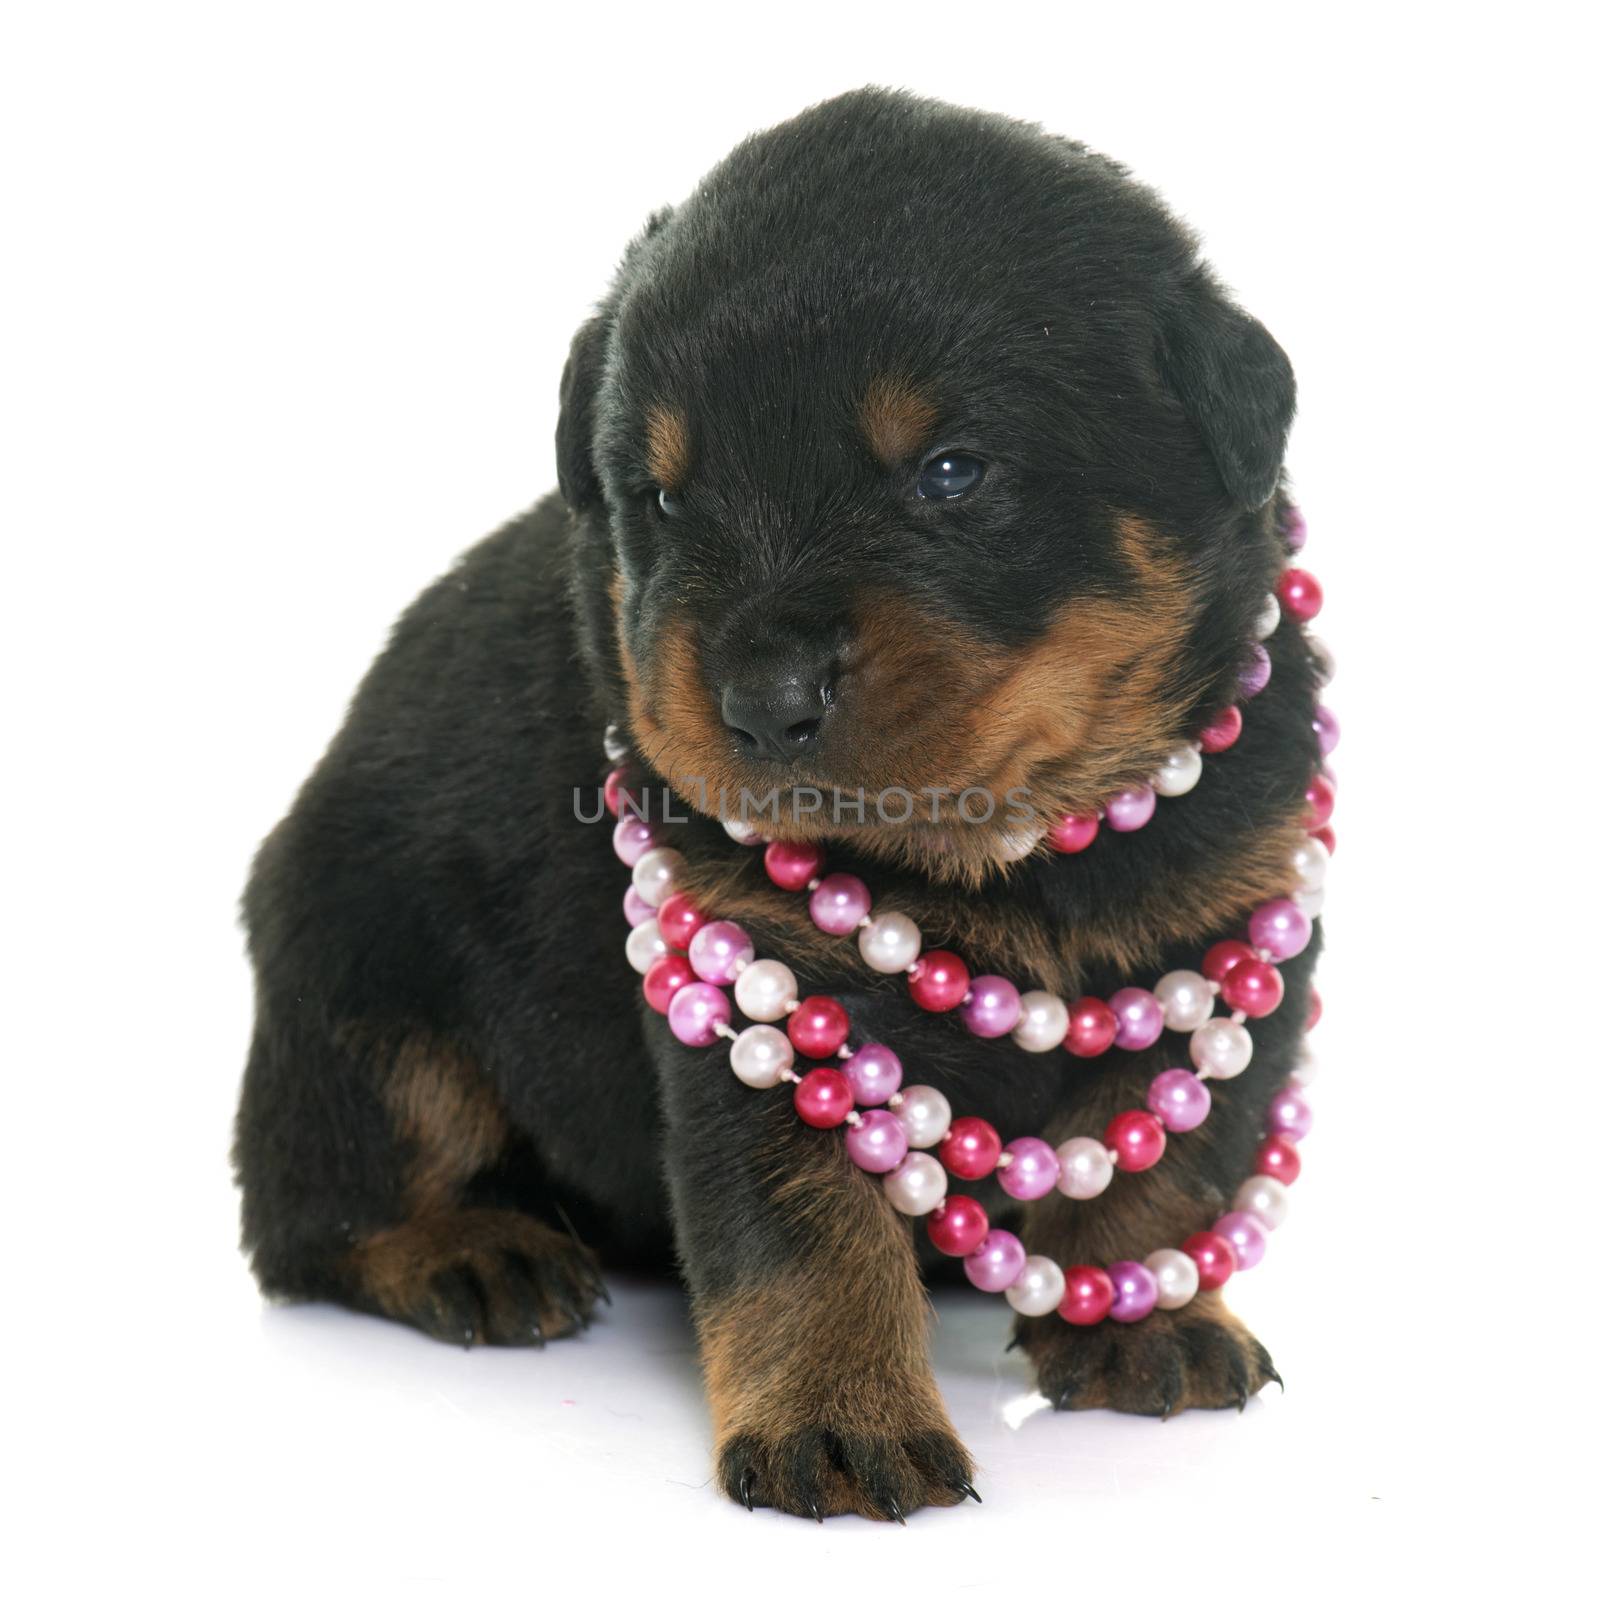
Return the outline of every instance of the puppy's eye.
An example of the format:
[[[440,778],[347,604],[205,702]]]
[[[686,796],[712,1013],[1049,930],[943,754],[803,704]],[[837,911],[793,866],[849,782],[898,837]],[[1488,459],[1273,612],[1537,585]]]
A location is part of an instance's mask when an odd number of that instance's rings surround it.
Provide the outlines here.
[[[663,488],[657,491],[656,501],[657,507],[661,515],[669,518],[678,516],[683,511],[683,503],[681,497],[669,490]]]
[[[934,500],[954,499],[970,491],[980,483],[985,473],[985,463],[973,455],[951,451],[929,459],[922,467],[917,486],[918,497]]]

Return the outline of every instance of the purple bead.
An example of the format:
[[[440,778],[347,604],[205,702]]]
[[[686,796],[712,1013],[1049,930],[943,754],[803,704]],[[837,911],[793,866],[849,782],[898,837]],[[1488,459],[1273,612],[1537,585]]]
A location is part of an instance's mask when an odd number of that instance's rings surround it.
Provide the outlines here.
[[[822,879],[810,894],[809,911],[814,924],[824,932],[843,937],[856,931],[862,919],[868,915],[872,901],[866,885],[858,876],[846,873],[831,873]]]
[[[1047,1142],[1037,1137],[1022,1136],[1005,1145],[1004,1152],[1012,1158],[1009,1163],[999,1168],[996,1175],[1002,1189],[1016,1200],[1029,1201],[1041,1198],[1053,1190],[1060,1177],[1061,1166],[1054,1150]]]
[[[1315,708],[1312,724],[1313,731],[1317,739],[1321,754],[1325,757],[1329,755],[1337,748],[1341,735],[1340,723],[1334,713],[1324,705],[1320,704]]]
[[[708,1047],[717,1037],[717,1025],[729,1023],[731,1008],[726,991],[710,983],[698,982],[684,985],[673,994],[668,1007],[668,1023],[675,1037],[687,1046]]]
[[[1220,1217],[1214,1226],[1214,1230],[1233,1246],[1239,1270],[1251,1269],[1260,1262],[1265,1253],[1269,1231],[1255,1216],[1234,1210]]]
[[[630,927],[636,927],[656,914],[655,908],[651,907],[639,894],[636,888],[630,884],[625,894],[623,903],[624,915]]]
[[[1308,530],[1305,517],[1298,507],[1290,505],[1285,507],[1280,519],[1279,526],[1280,533],[1288,549],[1292,552],[1299,552],[1306,543]]]
[[[1106,1270],[1113,1283],[1115,1297],[1108,1314],[1114,1320],[1125,1323],[1142,1320],[1155,1309],[1158,1293],[1158,1284],[1154,1273],[1140,1262],[1132,1260],[1113,1262]]]
[[[871,1043],[860,1046],[840,1067],[850,1086],[856,1106],[875,1106],[884,1104],[899,1090],[902,1080],[902,1065],[896,1053],[882,1044]]]
[[[688,950],[688,959],[697,976],[706,982],[719,985],[733,984],[744,964],[748,964],[754,956],[753,942],[739,925],[731,921],[721,920],[705,924],[693,935]]]
[[[1299,1090],[1293,1087],[1286,1087],[1277,1094],[1269,1104],[1267,1116],[1268,1130],[1297,1144],[1311,1129],[1312,1115],[1309,1104]]]
[[[987,975],[973,978],[967,996],[960,1006],[961,1019],[969,1031],[980,1038],[993,1039],[1009,1034],[1020,1017],[1020,995],[1014,984],[1002,977]]]
[[[1118,792],[1106,803],[1106,822],[1113,830],[1121,832],[1135,831],[1148,823],[1155,810],[1156,798],[1154,790],[1145,784]]]
[[[846,1131],[845,1142],[847,1152],[856,1165],[871,1173],[882,1173],[893,1170],[907,1154],[909,1146],[905,1127],[890,1113],[883,1110],[869,1110],[861,1113],[859,1123]]]
[[[1159,1118],[1168,1131],[1176,1133],[1188,1132],[1201,1124],[1209,1114],[1211,1098],[1207,1085],[1195,1074],[1182,1068],[1173,1068],[1159,1074],[1152,1080],[1147,1093],[1146,1107]]]
[[[1312,929],[1311,921],[1302,908],[1286,897],[1264,903],[1252,913],[1249,923],[1249,941],[1256,949],[1265,950],[1274,960],[1287,960],[1301,953],[1310,941]]]
[[[1117,1018],[1116,1046],[1128,1050],[1142,1050],[1153,1044],[1161,1035],[1165,1026],[1163,1009],[1153,993],[1140,988],[1128,987],[1117,991],[1109,997],[1108,1005]]]
[[[654,826],[635,816],[623,816],[617,823],[613,832],[613,846],[616,854],[623,864],[630,867],[634,866],[642,855],[656,843],[656,832]]]
[[[1260,693],[1270,680],[1272,668],[1271,659],[1264,645],[1258,642],[1251,642],[1249,663],[1239,672],[1238,682],[1242,698],[1251,698]]]
[[[979,1250],[964,1258],[964,1269],[970,1282],[983,1292],[998,1293],[1014,1284],[1023,1271],[1026,1260],[1026,1251],[1020,1239],[1012,1233],[1002,1229],[991,1229]]]

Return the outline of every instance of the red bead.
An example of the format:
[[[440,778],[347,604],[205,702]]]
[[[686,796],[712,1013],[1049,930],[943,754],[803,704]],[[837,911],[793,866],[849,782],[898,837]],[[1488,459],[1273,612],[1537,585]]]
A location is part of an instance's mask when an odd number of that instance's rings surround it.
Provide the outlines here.
[[[656,911],[656,918],[661,936],[670,947],[686,951],[694,935],[707,919],[686,894],[680,891],[668,896]]]
[[[1220,983],[1231,969],[1242,961],[1255,958],[1255,952],[1250,946],[1239,940],[1223,940],[1212,946],[1202,960],[1202,974],[1210,981]]]
[[[665,955],[654,961],[643,977],[643,994],[651,1008],[664,1015],[675,992],[686,984],[697,980],[687,958],[677,955]]]
[[[1204,753],[1219,753],[1232,747],[1240,735],[1243,721],[1242,712],[1237,705],[1228,705],[1200,735],[1199,740]]]
[[[1310,780],[1305,792],[1309,819],[1308,828],[1326,827],[1334,810],[1335,798],[1335,789],[1327,774],[1318,771]]]
[[[1095,839],[1099,830],[1098,816],[1066,814],[1059,818],[1046,835],[1047,841],[1056,852],[1069,854],[1077,853],[1088,847]]]
[[[1323,590],[1317,579],[1303,568],[1291,567],[1284,571],[1277,584],[1277,594],[1282,607],[1296,620],[1302,623],[1310,622],[1319,614],[1323,604]]]
[[[1302,1162],[1296,1145],[1280,1135],[1270,1135],[1258,1146],[1254,1171],[1259,1175],[1271,1176],[1288,1185],[1293,1183],[1300,1174]]]
[[[823,1059],[835,1055],[848,1036],[849,1018],[843,1007],[836,1001],[826,996],[810,996],[800,1002],[787,1019],[787,1032],[796,1052],[810,1059]]]
[[[853,1099],[849,1085],[843,1073],[831,1067],[818,1067],[807,1072],[795,1087],[794,1100],[797,1113],[809,1126],[825,1129],[837,1127],[843,1123],[853,1108]]]
[[[1313,987],[1309,992],[1308,1000],[1307,1017],[1304,1027],[1304,1031],[1309,1032],[1316,1026],[1322,1015],[1322,1003],[1319,991]]]
[[[1221,980],[1221,997],[1227,1006],[1252,1018],[1264,1017],[1276,1010],[1284,995],[1284,982],[1276,967],[1253,956],[1233,964]]]
[[[1194,1260],[1198,1269],[1199,1285],[1202,1290],[1215,1290],[1221,1288],[1232,1275],[1237,1265],[1236,1254],[1230,1242],[1219,1234],[1209,1231],[1200,1231],[1192,1235],[1182,1243],[1181,1249]]]
[[[1118,1024],[1117,1016],[1105,1002],[1092,997],[1084,997],[1070,1003],[1068,1007],[1068,1028],[1062,1047],[1074,1057],[1089,1058],[1103,1054],[1115,1041]]]
[[[955,953],[945,950],[929,950],[908,971],[908,985],[912,999],[920,1008],[933,1012],[951,1011],[964,1000],[970,987],[970,973],[964,961]]]
[[[1310,830],[1312,837],[1317,838],[1329,852],[1330,856],[1336,851],[1336,836],[1335,831],[1330,825]]]
[[[764,864],[770,880],[778,887],[793,892],[803,889],[820,874],[825,856],[820,846],[807,842],[773,841],[767,845],[764,854]]]
[[[987,1236],[989,1224],[986,1212],[979,1202],[965,1195],[953,1195],[928,1216],[927,1231],[929,1240],[941,1253],[956,1257],[968,1256],[980,1248]]]
[[[1087,1327],[1105,1319],[1115,1299],[1115,1287],[1108,1273],[1097,1267],[1076,1265],[1067,1268],[1064,1274],[1065,1292],[1058,1308],[1059,1315],[1071,1325]]]
[[[603,792],[605,805],[612,816],[621,816],[623,808],[623,800],[627,800],[630,814],[636,814],[639,808],[639,798],[625,790],[624,785],[626,778],[625,769],[617,766],[609,772],[605,780]]]
[[[1166,1146],[1166,1135],[1162,1124],[1156,1116],[1145,1110],[1127,1110],[1113,1117],[1106,1127],[1103,1137],[1104,1145],[1117,1153],[1119,1170],[1138,1173],[1152,1166],[1161,1158]]]
[[[992,1124],[979,1117],[967,1116],[954,1120],[940,1145],[939,1154],[947,1169],[958,1178],[973,1180],[984,1178],[994,1170],[1001,1151],[1000,1136]]]

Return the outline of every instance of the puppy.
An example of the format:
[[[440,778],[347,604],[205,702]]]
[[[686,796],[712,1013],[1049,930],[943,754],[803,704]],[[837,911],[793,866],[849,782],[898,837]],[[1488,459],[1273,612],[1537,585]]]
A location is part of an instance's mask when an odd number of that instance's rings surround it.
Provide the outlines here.
[[[1153,1074],[1189,1063],[1188,1036],[1169,1031],[1147,1049],[1040,1053],[978,1036],[815,924],[736,833],[825,846],[829,869],[857,873],[934,948],[1027,989],[1101,998],[1187,968],[1295,881],[1290,858],[1303,841],[1317,669],[1303,633],[1288,619],[1265,642],[1272,673],[1233,747],[1141,827],[1063,854],[1038,837],[1054,818],[1092,816],[1231,707],[1286,551],[1281,470],[1295,387],[1284,353],[1219,287],[1163,204],[1110,160],[1032,127],[891,92],[863,89],[748,140],[634,240],[599,311],[576,335],[561,382],[556,494],[477,546],[403,615],[330,748],[256,859],[244,904],[259,999],[234,1148],[246,1246],[264,1291],[384,1314],[446,1341],[538,1345],[584,1328],[603,1295],[600,1264],[679,1270],[693,1300],[724,1490],[749,1505],[890,1519],[969,1495],[975,1468],[947,1416],[930,1367],[923,1272],[945,1259],[834,1134],[804,1123],[788,1085],[759,1094],[728,1070],[729,1042],[684,1045],[623,958],[626,874],[596,818],[608,738],[634,800],[682,860],[672,886],[845,1010],[852,1047],[879,1040],[960,1112],[1059,1145],[1143,1104]],[[967,1192],[1035,1255],[1102,1266],[1180,1244],[1229,1208],[1307,1022],[1314,942],[1281,966],[1283,1002],[1254,1022],[1251,1070],[1213,1085],[1210,1117],[1093,1199],[1014,1202],[991,1176]],[[1275,1374],[1263,1349],[1210,1291],[1134,1322],[1021,1316],[1016,1333],[1055,1405],[1153,1414],[1241,1404]]]

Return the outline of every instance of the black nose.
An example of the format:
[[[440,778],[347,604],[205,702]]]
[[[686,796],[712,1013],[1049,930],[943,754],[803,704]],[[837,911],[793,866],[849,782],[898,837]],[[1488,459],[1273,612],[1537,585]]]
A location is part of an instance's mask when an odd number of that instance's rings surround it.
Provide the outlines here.
[[[722,718],[744,753],[757,759],[791,762],[815,749],[832,702],[831,670],[787,667],[768,674],[750,676],[725,685],[721,699]]]

